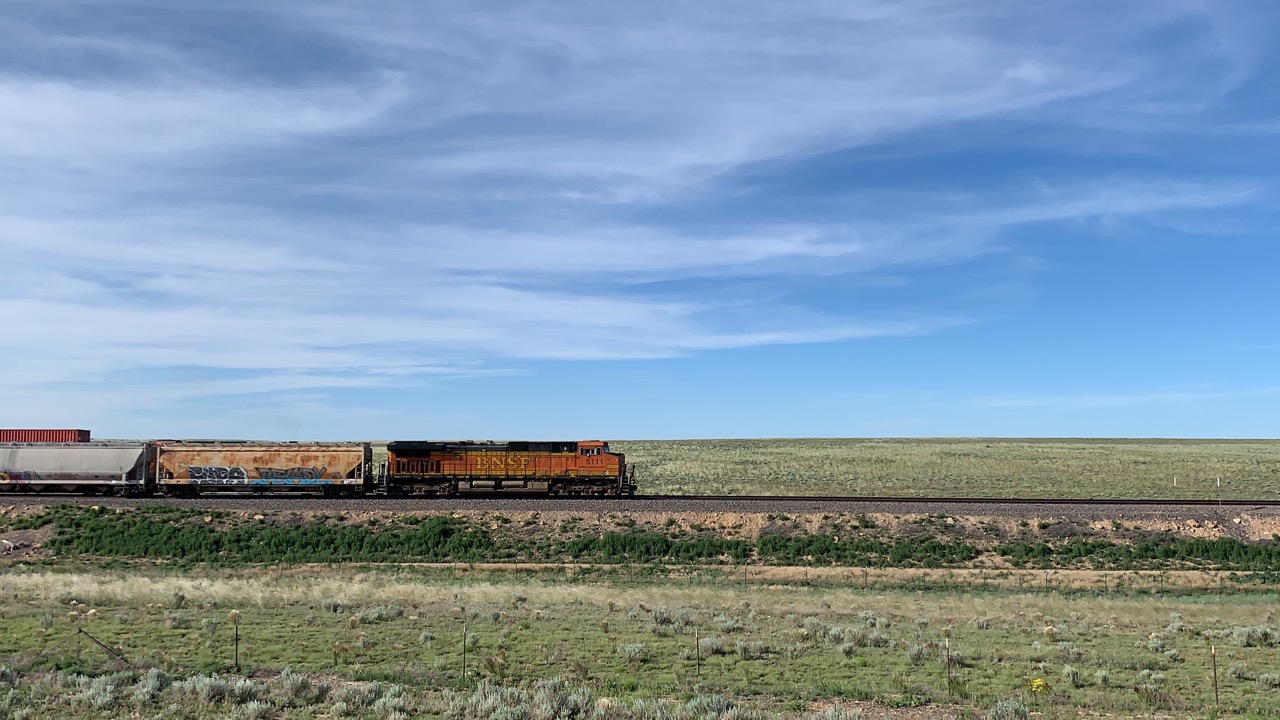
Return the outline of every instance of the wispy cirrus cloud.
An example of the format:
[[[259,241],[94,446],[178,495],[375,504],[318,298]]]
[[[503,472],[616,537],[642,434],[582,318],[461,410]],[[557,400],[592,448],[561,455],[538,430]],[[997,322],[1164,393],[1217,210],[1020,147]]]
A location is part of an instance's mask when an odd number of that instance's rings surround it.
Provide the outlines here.
[[[93,386],[123,406],[137,383],[162,384],[166,400],[228,392],[220,372],[235,372],[241,390],[266,393],[376,385],[391,376],[421,380],[511,371],[527,359],[657,359],[708,350],[924,334],[982,319],[944,302],[926,311],[885,300],[838,310],[803,297],[803,279],[963,264],[1014,248],[1008,233],[1022,226],[1110,218],[1155,218],[1254,204],[1271,190],[1249,173],[1155,174],[1120,166],[1082,175],[1048,166],[945,189],[892,178],[840,187],[848,168],[837,166],[824,199],[778,213],[752,207],[786,201],[741,179],[762,167],[795,169],[917,135],[952,147],[985,123],[1051,127],[1055,151],[1109,152],[1074,129],[1208,126],[1201,113],[1252,76],[1264,41],[1231,6],[1164,2],[1122,12],[1104,3],[1028,8],[1016,3],[872,2],[853,6],[659,3],[620,8],[527,4],[192,3],[179,12],[156,2],[120,2],[62,7],[18,1],[0,30],[0,158],[0,243],[11,277],[0,305],[12,341],[41,350],[0,360],[0,390],[37,402],[43,387],[69,382]],[[200,368],[214,379],[166,378],[165,368]],[[1162,39],[1171,31],[1191,40],[1171,46]]]

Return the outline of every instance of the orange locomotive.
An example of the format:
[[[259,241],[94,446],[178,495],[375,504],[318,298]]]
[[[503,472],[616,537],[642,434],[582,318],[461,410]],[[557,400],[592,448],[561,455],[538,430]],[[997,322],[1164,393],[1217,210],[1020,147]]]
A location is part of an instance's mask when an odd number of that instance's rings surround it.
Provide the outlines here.
[[[629,472],[623,454],[610,452],[606,441],[553,442],[467,442],[395,441],[387,444],[388,456],[385,472],[386,492],[393,495],[513,494],[520,493],[552,495],[635,495],[634,469]]]

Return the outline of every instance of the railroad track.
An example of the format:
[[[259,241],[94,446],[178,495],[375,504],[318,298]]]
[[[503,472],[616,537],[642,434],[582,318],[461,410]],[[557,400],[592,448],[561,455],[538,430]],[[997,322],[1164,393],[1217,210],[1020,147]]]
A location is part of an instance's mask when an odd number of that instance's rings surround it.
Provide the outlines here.
[[[436,498],[393,498],[380,496],[346,499],[336,499],[305,495],[256,495],[244,493],[223,493],[190,498],[124,498],[101,496],[38,494],[0,494],[0,505],[47,506],[65,504],[117,507],[166,506],[196,509],[219,509],[304,512],[313,511],[387,511],[474,510],[521,512],[566,510],[580,512],[758,512],[850,512],[979,514],[1024,514],[1064,512],[1071,508],[1074,515],[1141,512],[1158,514],[1231,512],[1249,508],[1264,510],[1280,507],[1280,499],[1149,499],[892,497],[693,495],[656,495],[625,497],[577,497],[479,496]]]
[[[983,505],[1057,505],[1080,506],[1209,506],[1280,507],[1280,499],[1245,500],[1241,499],[1121,499],[1057,498],[975,498],[937,497],[878,497],[824,496],[750,496],[736,495],[718,496],[696,495],[636,496],[636,500],[675,501],[726,502],[732,501],[773,502],[804,501],[849,504],[889,503]]]

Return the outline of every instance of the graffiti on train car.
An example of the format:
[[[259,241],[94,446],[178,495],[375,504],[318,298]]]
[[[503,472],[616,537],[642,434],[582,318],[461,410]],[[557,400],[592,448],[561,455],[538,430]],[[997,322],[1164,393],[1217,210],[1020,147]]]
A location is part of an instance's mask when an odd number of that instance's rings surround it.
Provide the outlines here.
[[[18,483],[29,482],[31,478],[28,477],[29,474],[21,471],[0,471],[0,483]]]
[[[240,466],[189,466],[187,469],[189,478],[207,484],[243,484],[276,483],[307,484],[324,480],[327,473],[327,468],[305,467],[284,468],[256,467],[257,478],[251,479],[247,470]]]
[[[299,467],[286,469],[258,467],[257,470],[261,479],[268,480],[299,481],[318,480],[325,478],[328,468],[309,468]]]
[[[193,480],[227,482],[245,482],[248,478],[245,468],[237,466],[189,466],[187,469],[189,478]]]

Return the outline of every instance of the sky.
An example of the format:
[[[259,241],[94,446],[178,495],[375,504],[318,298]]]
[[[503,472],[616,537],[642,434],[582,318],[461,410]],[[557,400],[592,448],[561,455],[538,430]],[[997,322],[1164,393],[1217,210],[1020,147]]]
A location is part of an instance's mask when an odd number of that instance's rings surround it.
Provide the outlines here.
[[[87,427],[98,437],[602,439],[753,437],[1280,437],[1280,244],[1276,243],[1280,118],[1280,3],[1219,0],[1092,1],[590,2],[83,1],[6,0],[0,14],[0,427]]]

